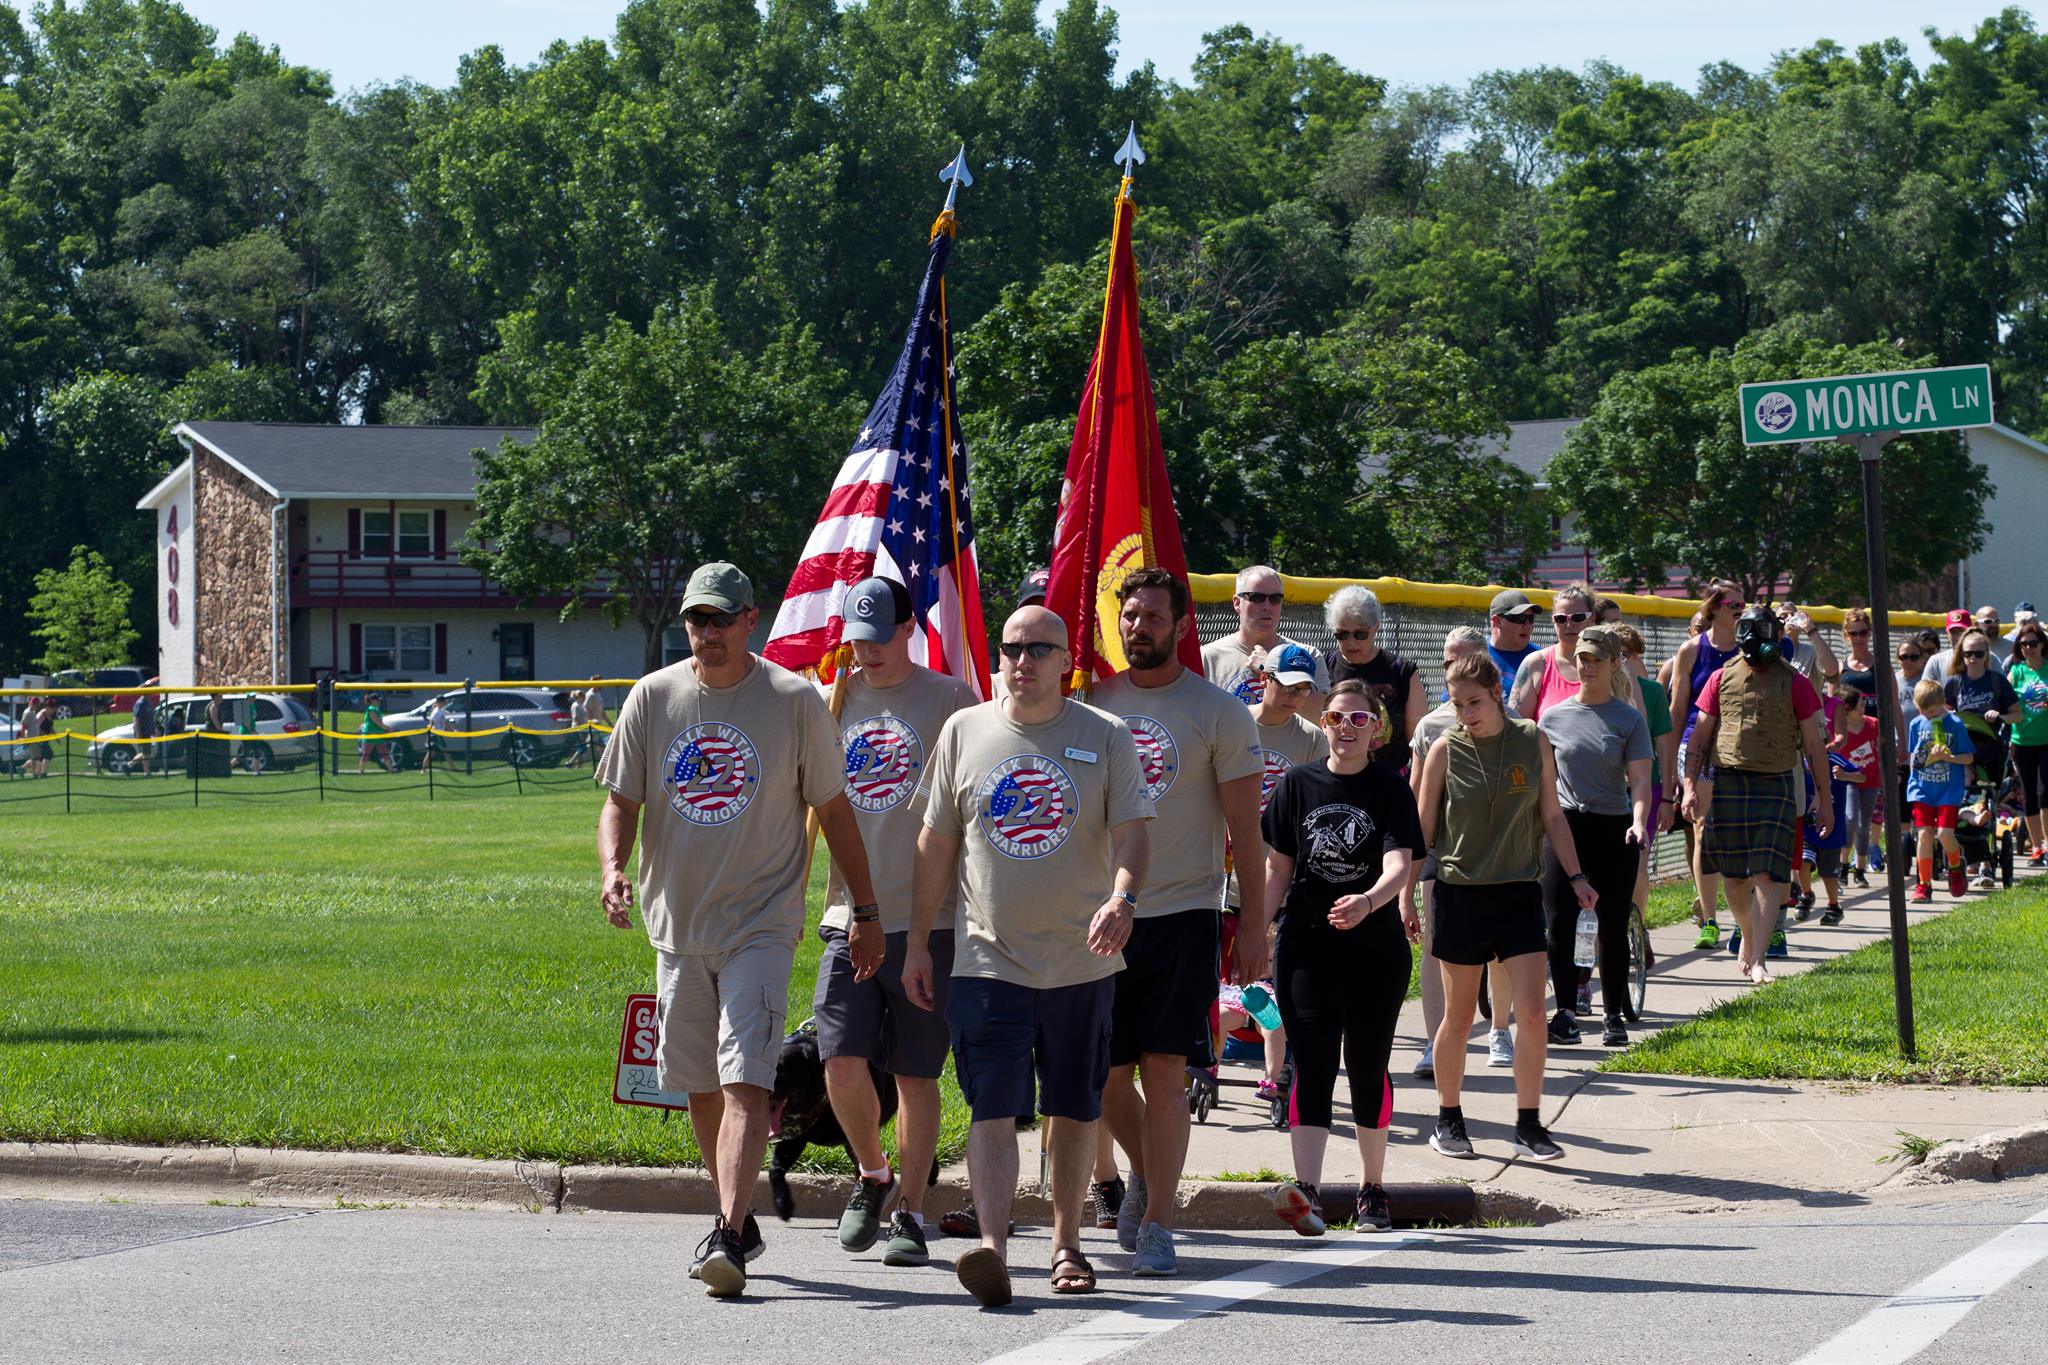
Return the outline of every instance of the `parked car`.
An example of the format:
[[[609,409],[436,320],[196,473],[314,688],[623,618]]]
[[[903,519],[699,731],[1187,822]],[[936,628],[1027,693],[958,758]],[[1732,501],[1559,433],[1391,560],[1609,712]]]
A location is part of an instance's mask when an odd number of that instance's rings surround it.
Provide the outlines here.
[[[0,773],[12,773],[26,761],[28,745],[0,742]],[[11,741],[17,739],[20,733],[19,725],[4,712],[0,710],[0,741]]]
[[[61,720],[77,716],[131,710],[135,699],[134,689],[155,684],[158,680],[139,667],[122,666],[95,670],[89,673],[78,670],[65,670],[51,676],[47,685],[52,689],[91,688],[113,690],[115,695],[105,697],[55,696],[56,716]]]
[[[425,728],[437,702],[447,705],[450,730],[461,732],[492,730],[509,723],[528,731],[567,731],[570,724],[570,704],[567,692],[540,688],[496,689],[469,691],[457,689],[439,694],[406,711],[384,716],[386,728],[395,731]],[[443,752],[452,757],[494,758],[523,767],[557,765],[580,745],[581,734],[528,734],[515,731],[473,739],[451,738],[442,740]],[[424,734],[392,741],[395,762],[402,767],[416,763],[424,751]]]
[[[247,772],[288,769],[313,761],[317,751],[318,721],[295,695],[259,693],[231,694],[238,709],[246,704],[253,734],[242,740],[233,757]],[[132,722],[103,731],[88,749],[88,764],[107,773],[126,773],[133,765],[142,746],[134,744]],[[208,695],[172,695],[161,699],[157,709],[159,734],[204,730]],[[152,746],[151,768],[185,766],[193,740],[176,738]]]

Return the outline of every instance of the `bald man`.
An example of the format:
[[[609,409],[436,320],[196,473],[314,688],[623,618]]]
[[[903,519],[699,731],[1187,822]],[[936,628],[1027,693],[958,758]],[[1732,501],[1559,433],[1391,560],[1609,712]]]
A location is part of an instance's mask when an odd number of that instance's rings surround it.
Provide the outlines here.
[[[1280,574],[1268,565],[1253,565],[1239,571],[1231,604],[1241,624],[1236,632],[1205,644],[1200,651],[1205,675],[1209,681],[1234,695],[1248,707],[1261,704],[1264,661],[1268,654],[1276,654],[1283,645],[1301,643],[1279,633],[1284,587]],[[1315,694],[1326,694],[1332,684],[1320,654],[1311,651],[1315,659]]]
[[[962,1285],[985,1307],[1011,1301],[1006,1240],[1018,1171],[1015,1119],[1038,1112],[1064,1121],[1048,1125],[1053,1205],[1052,1286],[1055,1293],[1086,1293],[1095,1287],[1094,1271],[1081,1252],[1082,1209],[1094,1160],[1102,1090],[1109,1071],[1113,1000],[1148,863],[1147,821],[1154,815],[1132,734],[1117,718],[1061,695],[1060,681],[1073,666],[1064,623],[1052,611],[1028,605],[1006,620],[1001,639],[1003,698],[957,712],[944,724],[927,769],[929,795],[918,843],[903,979],[910,1001],[927,1010],[937,1005],[929,938],[943,902],[957,884],[959,906],[947,1016],[958,1081],[972,1113],[968,1158],[982,1245],[957,1260]]]

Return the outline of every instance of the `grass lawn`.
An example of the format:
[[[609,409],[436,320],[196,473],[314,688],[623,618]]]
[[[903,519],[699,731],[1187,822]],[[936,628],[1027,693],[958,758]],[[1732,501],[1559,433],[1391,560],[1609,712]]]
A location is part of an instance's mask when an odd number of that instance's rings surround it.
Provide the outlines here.
[[[0,892],[0,1135],[13,1140],[86,1140],[392,1150],[640,1165],[696,1160],[687,1124],[609,1100],[624,995],[652,989],[653,957],[642,933],[608,929],[595,905],[595,797],[586,776],[571,788],[516,798],[394,801],[388,774],[376,800],[245,802],[214,791],[250,793],[298,775],[210,781],[201,804],[129,801],[65,817],[39,803],[0,807],[8,871]],[[790,1019],[806,1018],[820,944],[807,934],[791,980]],[[966,1115],[949,1081],[943,1148],[950,1157],[965,1140]],[[823,849],[810,888],[814,920],[822,894]],[[104,779],[110,786],[149,787],[155,779]]]
[[[1918,1061],[1907,1062],[1897,1054],[1889,942],[1876,942],[1798,976],[1791,976],[1656,1036],[1604,1064],[1602,1070],[1757,1079],[1823,1079],[1989,1085],[2048,1085],[2048,997],[2040,988],[2043,961],[2048,961],[2048,883],[2029,881],[1916,926],[1910,934]]]

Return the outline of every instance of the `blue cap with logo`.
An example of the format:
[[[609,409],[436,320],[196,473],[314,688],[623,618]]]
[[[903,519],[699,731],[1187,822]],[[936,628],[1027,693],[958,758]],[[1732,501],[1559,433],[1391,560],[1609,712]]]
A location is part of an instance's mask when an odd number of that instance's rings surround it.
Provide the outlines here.
[[[912,618],[913,608],[908,592],[901,584],[881,577],[869,577],[855,584],[848,592],[842,607],[844,623],[842,638],[847,641],[886,642],[894,637],[899,626]]]
[[[1290,643],[1284,645],[1267,659],[1267,673],[1285,686],[1316,682],[1317,658],[1311,651],[1301,645]]]

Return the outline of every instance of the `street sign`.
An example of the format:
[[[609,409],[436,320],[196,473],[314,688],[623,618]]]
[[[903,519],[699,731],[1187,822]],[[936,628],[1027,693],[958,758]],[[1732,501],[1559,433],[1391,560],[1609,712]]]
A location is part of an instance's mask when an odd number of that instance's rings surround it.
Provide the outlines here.
[[[685,1095],[660,1089],[658,1059],[658,1004],[655,995],[635,994],[627,996],[613,1097],[615,1103],[687,1111],[689,1098]]]
[[[1980,365],[1744,384],[1739,399],[1746,446],[1829,440],[1857,434],[1943,430],[1988,426],[1994,421],[1988,365]]]

